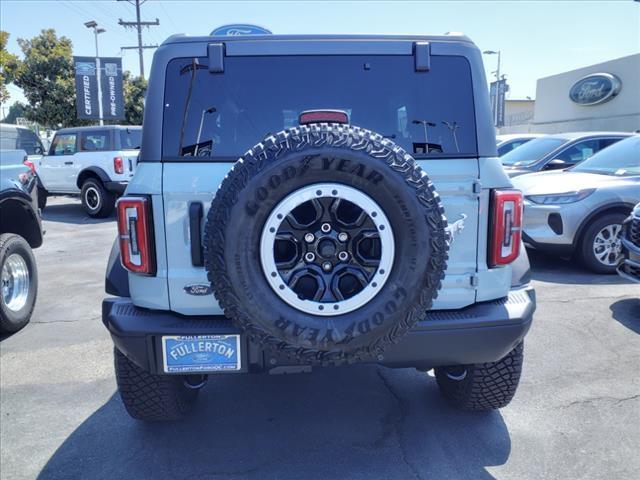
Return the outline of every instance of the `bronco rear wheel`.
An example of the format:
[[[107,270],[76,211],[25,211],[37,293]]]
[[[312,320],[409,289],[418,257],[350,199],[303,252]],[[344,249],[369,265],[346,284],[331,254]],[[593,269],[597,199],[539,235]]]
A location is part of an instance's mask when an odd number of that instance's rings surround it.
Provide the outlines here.
[[[205,231],[205,263],[215,296],[227,315],[255,341],[272,350],[308,363],[338,363],[360,359],[381,358],[385,348],[406,333],[432,304],[441,285],[447,258],[446,225],[440,200],[427,176],[407,153],[393,142],[367,130],[346,125],[317,124],[294,128],[272,135],[246,153],[224,180],[212,203]]]

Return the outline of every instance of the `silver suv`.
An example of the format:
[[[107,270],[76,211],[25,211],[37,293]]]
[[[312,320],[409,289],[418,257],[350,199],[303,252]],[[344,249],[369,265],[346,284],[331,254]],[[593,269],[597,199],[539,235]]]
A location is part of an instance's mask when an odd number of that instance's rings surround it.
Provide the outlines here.
[[[294,373],[328,365],[373,363],[392,368],[411,367],[424,371],[433,369],[444,398],[460,409],[485,410],[503,407],[511,401],[520,378],[524,339],[536,308],[526,253],[521,247],[522,197],[512,186],[498,159],[481,53],[465,36],[285,36],[257,35],[241,37],[171,37],[157,50],[151,71],[138,170],[117,206],[119,237],[113,249],[106,276],[107,292],[116,297],[103,300],[103,321],[113,336],[118,389],[129,414],[141,420],[179,419],[190,407],[209,376],[245,373]]]

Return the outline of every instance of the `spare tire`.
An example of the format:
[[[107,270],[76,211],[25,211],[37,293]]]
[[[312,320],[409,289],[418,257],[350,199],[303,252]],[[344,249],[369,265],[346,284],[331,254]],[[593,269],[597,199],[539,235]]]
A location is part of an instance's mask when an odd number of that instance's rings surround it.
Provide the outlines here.
[[[267,137],[239,159],[222,183],[209,210],[205,232],[205,264],[214,294],[225,314],[262,346],[306,363],[335,364],[359,360],[380,359],[384,349],[404,335],[430,308],[439,291],[447,261],[446,221],[443,208],[432,183],[410,155],[393,142],[365,129],[342,124],[316,124],[292,128]]]

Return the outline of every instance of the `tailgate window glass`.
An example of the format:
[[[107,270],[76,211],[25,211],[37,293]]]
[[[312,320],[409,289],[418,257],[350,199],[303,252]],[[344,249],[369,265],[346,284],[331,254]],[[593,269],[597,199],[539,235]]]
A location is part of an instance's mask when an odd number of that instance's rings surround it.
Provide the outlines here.
[[[125,150],[129,150],[140,149],[141,142],[142,130],[140,129],[121,129],[120,132],[120,137],[121,149]]]
[[[233,161],[266,136],[298,124],[298,116],[303,110],[324,109],[339,109],[349,113],[351,124],[367,128],[395,141],[417,158],[477,156],[474,102],[470,66],[465,58],[450,56],[432,56],[430,72],[416,72],[414,56],[282,56],[226,57],[224,73],[209,73],[207,58],[183,58],[170,61],[166,74],[163,131],[163,159],[178,160],[193,156],[214,160]]]

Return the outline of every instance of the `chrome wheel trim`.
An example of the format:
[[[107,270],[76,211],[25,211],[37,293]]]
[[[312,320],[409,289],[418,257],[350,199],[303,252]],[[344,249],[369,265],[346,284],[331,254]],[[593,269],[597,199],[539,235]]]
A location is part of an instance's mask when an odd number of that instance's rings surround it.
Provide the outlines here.
[[[260,244],[260,260],[265,278],[278,297],[291,307],[306,313],[322,316],[335,316],[351,312],[363,306],[375,297],[385,284],[393,266],[395,251],[395,244],[392,227],[384,212],[373,199],[359,190],[342,184],[332,183],[321,183],[307,186],[291,193],[274,208],[263,227]],[[356,205],[366,213],[375,223],[381,244],[381,256],[377,271],[362,291],[345,300],[334,302],[319,302],[300,298],[282,279],[276,266],[274,248],[277,230],[285,217],[298,206],[314,198],[330,197],[344,199]]]
[[[13,253],[7,257],[2,267],[1,279],[2,301],[5,306],[13,312],[17,312],[24,308],[28,300],[30,288],[30,278],[28,266],[24,258],[19,253]]]
[[[89,186],[85,191],[85,203],[89,208],[89,209],[93,211],[98,209],[100,205],[100,194],[98,190],[93,186]]]
[[[596,235],[592,245],[592,249],[594,256],[598,262],[608,267],[616,267],[621,256],[621,243],[620,234],[623,227],[619,224],[611,224],[602,228]]]

